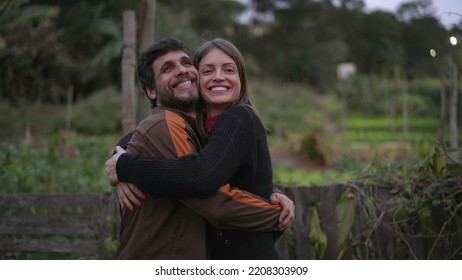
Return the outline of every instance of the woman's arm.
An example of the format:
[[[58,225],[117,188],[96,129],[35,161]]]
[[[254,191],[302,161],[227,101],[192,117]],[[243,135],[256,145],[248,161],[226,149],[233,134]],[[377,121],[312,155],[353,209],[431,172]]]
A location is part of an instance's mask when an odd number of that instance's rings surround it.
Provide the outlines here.
[[[147,156],[122,154],[117,161],[116,167],[119,180],[133,183],[142,189],[157,195],[178,196],[207,194],[217,190],[229,180],[239,167],[241,155],[246,155],[246,147],[252,144],[252,137],[247,136],[252,133],[251,121],[246,118],[253,118],[247,110],[240,109],[231,114],[226,112],[218,119],[210,136],[208,144],[197,154],[191,155],[177,159],[165,159]]]

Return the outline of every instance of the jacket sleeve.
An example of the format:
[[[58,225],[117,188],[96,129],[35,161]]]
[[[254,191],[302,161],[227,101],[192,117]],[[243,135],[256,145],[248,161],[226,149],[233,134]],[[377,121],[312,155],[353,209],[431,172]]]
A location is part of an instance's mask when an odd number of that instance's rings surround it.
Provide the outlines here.
[[[249,143],[247,135],[253,132],[251,122],[232,114],[227,115],[225,111],[215,124],[207,145],[197,154],[192,154],[176,159],[166,159],[151,156],[123,154],[118,159],[116,167],[119,180],[132,183],[144,190],[153,194],[168,196],[186,196],[210,194],[226,184],[239,167],[241,156],[245,156],[245,152]]]
[[[181,203],[197,213],[211,223],[214,227],[225,230],[228,229],[233,229],[249,231],[279,231],[278,226],[278,219],[282,209],[280,205],[273,205],[269,203],[264,199],[253,194],[236,188],[232,188],[227,184],[211,195],[204,198],[185,198],[179,199]]]
[[[131,136],[132,138],[134,132],[133,131],[126,134],[126,135],[121,138],[117,144],[117,146],[119,146],[126,150],[129,142],[131,140]],[[115,154],[115,148],[113,151],[113,154]]]

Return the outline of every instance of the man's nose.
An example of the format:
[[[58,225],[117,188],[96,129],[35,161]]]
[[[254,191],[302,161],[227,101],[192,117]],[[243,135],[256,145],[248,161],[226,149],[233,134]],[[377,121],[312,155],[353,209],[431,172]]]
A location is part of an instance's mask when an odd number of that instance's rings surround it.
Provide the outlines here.
[[[177,69],[178,73],[182,74],[187,72],[187,71],[186,67],[180,64],[181,65],[178,65]]]

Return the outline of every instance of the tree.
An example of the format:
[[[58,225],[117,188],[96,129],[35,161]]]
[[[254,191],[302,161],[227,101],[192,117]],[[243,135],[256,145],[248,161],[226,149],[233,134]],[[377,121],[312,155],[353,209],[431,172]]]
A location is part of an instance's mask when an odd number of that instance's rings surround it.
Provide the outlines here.
[[[446,52],[447,47],[448,33],[440,23],[434,17],[426,17],[414,19],[402,25],[403,34],[404,58],[403,65],[407,71],[407,75],[411,77],[419,77],[438,74],[438,70],[432,58],[429,54],[429,49],[434,49],[441,53]]]
[[[10,0],[0,4],[0,85],[1,89],[0,98],[15,101],[21,98],[41,102],[46,91],[51,91],[60,83],[47,78],[52,72],[62,79],[68,78],[66,71],[58,72],[59,68],[68,69],[69,56],[63,50],[63,46],[60,42],[61,33],[56,26],[55,21],[59,13],[59,9],[53,6],[39,5],[26,5],[28,1],[20,0]]]
[[[427,17],[434,15],[435,10],[432,5],[432,0],[414,0],[416,1],[411,1],[401,4],[398,8],[397,13],[397,17],[402,21],[409,21],[415,19]]]

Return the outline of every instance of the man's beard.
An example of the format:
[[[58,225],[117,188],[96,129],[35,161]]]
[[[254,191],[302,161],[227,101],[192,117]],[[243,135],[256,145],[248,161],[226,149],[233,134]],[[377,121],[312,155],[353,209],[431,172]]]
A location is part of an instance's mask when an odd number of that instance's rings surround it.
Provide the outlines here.
[[[154,91],[156,91],[159,104],[174,109],[185,112],[192,112],[196,109],[196,105],[199,99],[197,91],[195,96],[193,92],[188,92],[187,96],[180,99],[175,96],[174,93],[168,91],[162,88],[158,88]]]

